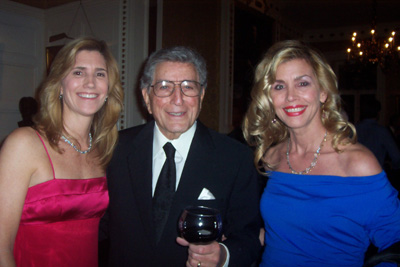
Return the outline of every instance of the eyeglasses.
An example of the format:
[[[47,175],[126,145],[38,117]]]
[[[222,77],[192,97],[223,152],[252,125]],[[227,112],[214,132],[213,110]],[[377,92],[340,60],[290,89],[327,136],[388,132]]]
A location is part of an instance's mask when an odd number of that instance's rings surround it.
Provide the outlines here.
[[[195,97],[200,95],[202,90],[202,86],[203,85],[198,82],[189,80],[185,80],[180,82],[176,82],[164,80],[162,81],[161,81],[154,83],[156,84],[149,86],[153,88],[153,90],[154,94],[159,97],[168,97],[172,95],[175,89],[176,84],[177,85],[181,86],[180,87],[181,92],[186,96],[191,97]]]

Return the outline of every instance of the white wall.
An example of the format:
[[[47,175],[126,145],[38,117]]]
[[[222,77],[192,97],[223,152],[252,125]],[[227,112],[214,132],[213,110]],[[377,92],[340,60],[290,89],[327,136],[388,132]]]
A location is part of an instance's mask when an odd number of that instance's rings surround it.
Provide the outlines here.
[[[21,5],[6,1],[1,1],[0,4],[0,141],[17,127],[17,122],[22,119],[19,113],[18,107],[19,99],[24,96],[33,96],[36,88],[42,79],[44,71],[45,61],[44,45],[43,40],[44,33],[43,28],[44,18],[44,14],[42,10]]]
[[[148,0],[82,0],[83,10],[79,1],[61,6],[45,10],[30,7],[6,0],[1,0],[0,5],[0,141],[8,134],[17,127],[17,122],[21,119],[18,109],[18,100],[24,96],[33,96],[36,88],[44,77],[46,62],[45,50],[47,46],[62,45],[70,40],[64,39],[50,43],[49,36],[64,33],[74,38],[85,35],[91,35],[104,40],[108,43],[121,68],[124,67],[124,72],[121,76],[125,91],[125,108],[118,127],[124,128],[143,123],[143,119],[137,107],[142,104],[134,91],[140,66],[147,56],[148,24]],[[86,12],[88,21],[84,15],[83,8]]]

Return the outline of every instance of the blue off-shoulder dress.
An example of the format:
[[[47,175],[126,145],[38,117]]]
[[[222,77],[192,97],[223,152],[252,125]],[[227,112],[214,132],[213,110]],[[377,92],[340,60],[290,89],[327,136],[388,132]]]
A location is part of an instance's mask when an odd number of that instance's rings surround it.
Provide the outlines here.
[[[365,252],[371,242],[381,250],[400,240],[400,207],[397,192],[390,184],[384,171],[374,176],[360,177],[347,177],[312,175],[298,175],[279,172],[271,172],[260,203],[261,212],[265,223],[265,241],[266,245],[260,266],[264,267],[269,266],[277,267],[282,266],[327,266],[362,266]],[[392,264],[382,264],[378,266],[396,266]]]

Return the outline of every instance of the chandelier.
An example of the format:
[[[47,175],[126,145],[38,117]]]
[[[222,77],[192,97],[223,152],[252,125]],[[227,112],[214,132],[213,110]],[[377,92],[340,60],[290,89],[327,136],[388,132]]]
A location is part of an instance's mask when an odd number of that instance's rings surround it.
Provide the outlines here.
[[[351,47],[347,48],[348,60],[358,61],[362,63],[367,63],[378,64],[384,70],[388,69],[389,65],[394,62],[398,62],[400,58],[400,46],[396,46],[396,31],[392,30],[386,37],[378,36],[376,28],[376,0],[374,0],[372,9],[373,13],[373,17],[372,24],[370,32],[370,37],[364,38],[365,39],[359,38],[357,32],[353,32],[351,39],[352,44]]]

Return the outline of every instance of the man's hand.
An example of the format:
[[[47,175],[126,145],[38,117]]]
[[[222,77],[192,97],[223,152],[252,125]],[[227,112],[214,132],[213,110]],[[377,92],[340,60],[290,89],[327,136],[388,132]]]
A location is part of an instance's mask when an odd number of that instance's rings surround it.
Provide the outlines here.
[[[188,242],[184,239],[180,237],[176,238],[177,243],[183,246],[188,246],[188,259],[186,263],[186,267],[221,267],[225,263],[226,257],[226,251],[224,247],[215,241],[206,245],[198,245],[192,244]]]

